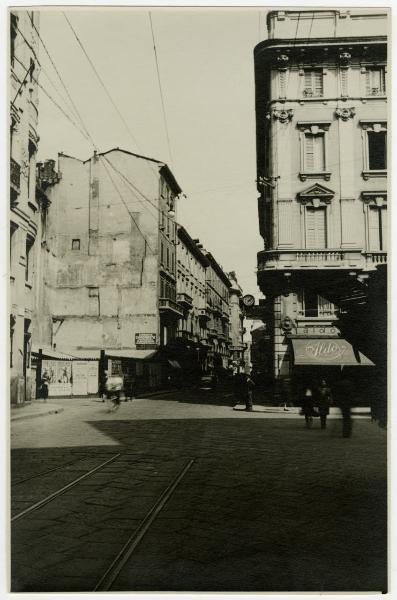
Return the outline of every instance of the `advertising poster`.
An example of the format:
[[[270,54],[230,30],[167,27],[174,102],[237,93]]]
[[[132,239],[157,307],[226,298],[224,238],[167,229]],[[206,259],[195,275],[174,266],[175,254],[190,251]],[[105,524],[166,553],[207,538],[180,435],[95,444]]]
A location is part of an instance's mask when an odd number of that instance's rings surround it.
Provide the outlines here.
[[[50,360],[42,360],[42,377],[47,376],[49,396],[66,396],[71,395],[72,383],[72,361]]]
[[[88,394],[96,394],[98,391],[98,361],[88,361],[87,369],[88,371]]]
[[[73,384],[72,391],[73,395],[84,396],[88,394],[88,361],[73,361]]]

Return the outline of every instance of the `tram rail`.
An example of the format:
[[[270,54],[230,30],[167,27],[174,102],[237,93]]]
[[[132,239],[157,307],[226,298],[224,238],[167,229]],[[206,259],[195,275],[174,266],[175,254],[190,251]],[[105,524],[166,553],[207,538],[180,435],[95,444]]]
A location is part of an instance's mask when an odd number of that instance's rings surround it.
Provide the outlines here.
[[[120,452],[109,459],[75,479],[73,481],[52,493],[41,500],[28,507],[22,511],[18,513],[11,518],[11,522],[16,521],[37,510],[64,494],[72,488],[77,485],[83,480],[89,477],[107,465],[113,462],[121,456]]]

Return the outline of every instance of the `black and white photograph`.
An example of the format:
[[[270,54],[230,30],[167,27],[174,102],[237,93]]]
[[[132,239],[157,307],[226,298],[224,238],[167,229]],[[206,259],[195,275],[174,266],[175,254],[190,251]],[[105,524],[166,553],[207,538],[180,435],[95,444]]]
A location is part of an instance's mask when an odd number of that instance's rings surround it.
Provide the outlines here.
[[[380,4],[260,6],[120,6],[7,5],[6,83],[8,200],[5,225],[7,309],[5,329],[7,465],[7,593],[49,598],[101,593],[226,595],[348,594],[380,596],[392,592],[389,546],[390,336],[390,284],[388,278],[390,166],[391,8]]]

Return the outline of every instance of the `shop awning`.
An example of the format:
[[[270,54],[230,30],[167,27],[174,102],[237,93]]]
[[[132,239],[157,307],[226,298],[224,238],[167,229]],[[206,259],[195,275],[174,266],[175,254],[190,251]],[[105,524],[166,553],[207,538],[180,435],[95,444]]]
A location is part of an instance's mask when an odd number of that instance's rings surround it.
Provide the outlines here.
[[[74,349],[70,351],[73,353],[73,357],[82,360],[99,360],[100,356],[100,350],[92,349]]]
[[[146,360],[152,358],[157,354],[157,350],[132,349],[119,349],[110,350],[105,350],[106,356],[110,358],[126,358]]]
[[[168,360],[168,364],[169,363],[171,367],[179,369],[181,369],[181,367],[178,361],[174,360]]]
[[[33,343],[31,350],[32,354],[38,354],[39,350],[42,349],[42,356],[46,358],[64,360],[72,360],[74,357],[70,354],[64,353],[48,347],[42,346]]]
[[[374,366],[373,362],[360,352],[353,348],[351,344],[345,340],[340,338],[306,338],[304,339],[291,339],[292,343],[295,365],[326,365],[330,366],[334,365],[355,366]]]

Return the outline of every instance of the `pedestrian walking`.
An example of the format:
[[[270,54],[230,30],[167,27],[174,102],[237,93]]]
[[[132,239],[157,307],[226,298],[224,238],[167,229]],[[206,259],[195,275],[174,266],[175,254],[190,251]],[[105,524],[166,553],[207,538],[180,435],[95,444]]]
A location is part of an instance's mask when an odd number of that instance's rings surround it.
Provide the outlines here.
[[[317,387],[317,392],[316,405],[317,405],[320,418],[320,425],[321,429],[326,429],[326,422],[330,407],[332,399],[331,394],[331,390],[327,383],[325,379],[322,379],[318,388]]]
[[[49,391],[49,387],[48,385],[50,381],[50,376],[46,370],[45,369],[40,380],[39,391],[40,397],[46,402],[48,398]]]
[[[108,376],[106,382],[106,393],[107,399],[112,402],[113,406],[109,408],[108,412],[115,411],[120,407],[120,398],[121,392],[123,388],[123,377],[114,375],[116,376]]]
[[[124,379],[124,386],[125,402],[126,402],[133,399],[134,395],[135,380],[132,375],[127,375]]]
[[[313,421],[313,416],[318,416],[314,408],[314,402],[313,391],[311,387],[305,386],[301,401],[302,411],[301,411],[305,418],[306,427],[311,428]]]
[[[342,436],[345,438],[351,437],[353,424],[351,414],[351,409],[353,389],[352,383],[346,375],[343,375],[335,387],[336,397],[336,402],[340,409],[342,414]]]
[[[247,375],[245,385],[246,410],[248,411],[252,411],[253,409],[253,396],[255,384],[251,376],[252,375]]]

